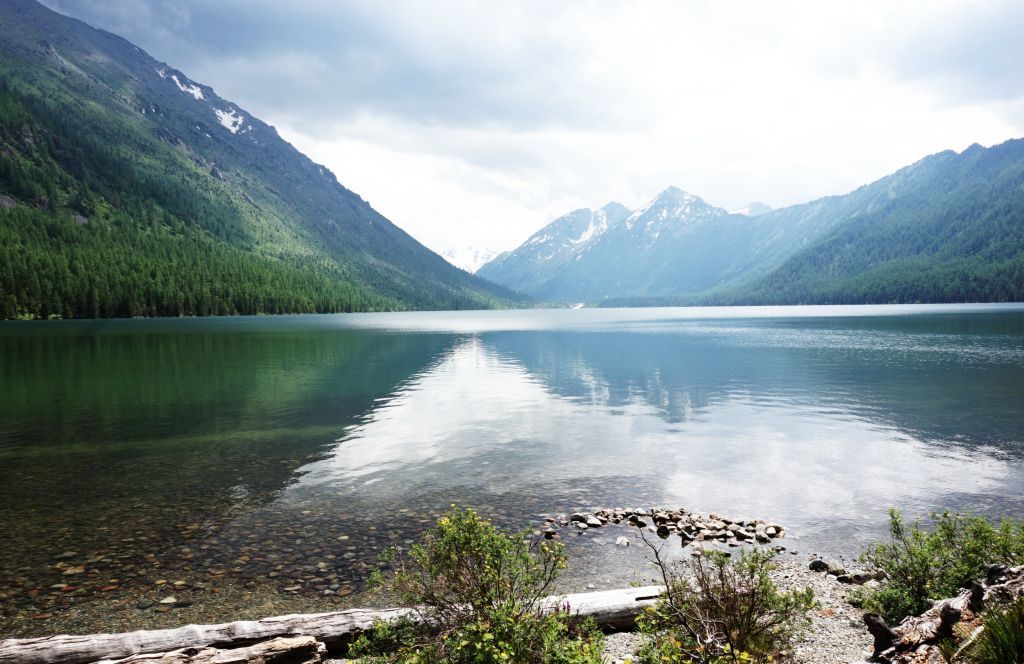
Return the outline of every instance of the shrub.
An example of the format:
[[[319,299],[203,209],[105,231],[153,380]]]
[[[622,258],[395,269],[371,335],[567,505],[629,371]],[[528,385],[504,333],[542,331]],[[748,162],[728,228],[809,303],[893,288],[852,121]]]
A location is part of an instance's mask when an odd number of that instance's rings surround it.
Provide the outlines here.
[[[863,598],[865,607],[880,614],[890,623],[898,622],[908,615],[917,615],[931,606],[932,600],[953,596],[985,572],[986,567],[993,563],[1011,564],[1024,558],[1024,522],[1015,523],[1005,519],[996,526],[981,517],[946,512],[933,518],[935,522],[932,530],[925,530],[917,521],[907,528],[898,509],[890,509],[890,542],[876,545],[861,555],[862,561],[886,574],[889,580],[884,588]]]
[[[1004,610],[993,611],[984,618],[984,630],[968,652],[969,661],[975,664],[1024,664],[1024,598],[1020,598]]]
[[[653,561],[661,572],[667,591],[657,606],[641,617],[640,628],[655,635],[639,652],[640,661],[645,663],[680,662],[709,664],[774,661],[791,648],[794,639],[809,623],[808,613],[815,605],[812,590],[780,592],[768,576],[773,567],[772,553],[758,551],[742,554],[735,561],[718,552],[709,552],[688,562],[669,564],[660,557],[658,550],[648,542],[654,552]]]
[[[576,621],[568,611],[542,612],[539,606],[567,561],[561,543],[527,540],[525,533],[503,533],[471,510],[451,509],[424,538],[422,543],[411,546],[408,556],[396,561],[393,571],[376,579],[404,605],[416,607],[417,617],[391,624],[379,623],[353,645],[349,655],[372,660],[429,664],[434,662],[473,663],[507,662],[512,663],[543,662],[573,664],[600,663],[601,635],[592,624]]]

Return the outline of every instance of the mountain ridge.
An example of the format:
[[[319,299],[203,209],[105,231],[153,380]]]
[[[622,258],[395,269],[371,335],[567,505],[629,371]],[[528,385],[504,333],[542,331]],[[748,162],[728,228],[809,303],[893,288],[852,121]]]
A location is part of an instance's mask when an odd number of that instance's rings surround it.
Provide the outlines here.
[[[316,164],[280,137],[272,126],[124,39],[51,11],[31,0],[9,0],[0,6],[0,67],[5,111],[0,117],[0,191],[18,206],[2,206],[0,222],[9,269],[0,274],[0,316],[13,317],[164,315],[427,308],[476,308],[507,305],[519,297],[450,265],[345,188],[326,167]],[[116,270],[98,258],[104,253],[115,253]],[[39,273],[39,288],[24,286],[32,273]],[[159,280],[130,274],[132,270],[161,275]]]
[[[726,211],[672,186],[634,211],[624,223],[585,249],[573,262],[561,265],[523,291],[536,297],[568,302],[597,302],[609,305],[678,304],[796,304],[806,302],[955,301],[959,299],[1024,299],[1024,279],[1019,279],[1024,259],[1024,201],[1018,198],[1024,175],[1024,139],[1014,139],[988,149],[975,144],[958,154],[950,149],[930,155],[853,191],[783,208]],[[969,234],[977,247],[997,246],[995,262],[989,265],[961,239]],[[484,266],[480,272],[503,284],[503,276]],[[959,266],[955,275],[931,260]],[[927,246],[929,237],[946,242],[942,247]],[[507,253],[506,261],[513,261],[522,247]],[[931,274],[925,281],[914,276],[914,270]],[[831,267],[825,253],[842,263]],[[957,285],[943,288],[942,279]],[[875,261],[858,258],[884,256]]]

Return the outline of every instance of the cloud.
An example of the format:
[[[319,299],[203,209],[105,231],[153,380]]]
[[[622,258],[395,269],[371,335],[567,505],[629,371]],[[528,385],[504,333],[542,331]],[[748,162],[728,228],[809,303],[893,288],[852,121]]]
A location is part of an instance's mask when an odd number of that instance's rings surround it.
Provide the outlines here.
[[[623,2],[339,2],[322,0],[282,3],[265,0],[45,0],[52,7],[122,35],[279,128],[283,136],[336,172],[340,180],[431,247],[442,249],[466,243],[498,249],[511,248],[545,222],[575,207],[601,205],[613,198],[634,206],[671,183],[728,208],[760,199],[777,206],[847,191],[935,151],[998,142],[1024,133],[1024,74],[1016,64],[1024,60],[1024,9],[1013,2],[977,4],[947,0],[899,3]]]

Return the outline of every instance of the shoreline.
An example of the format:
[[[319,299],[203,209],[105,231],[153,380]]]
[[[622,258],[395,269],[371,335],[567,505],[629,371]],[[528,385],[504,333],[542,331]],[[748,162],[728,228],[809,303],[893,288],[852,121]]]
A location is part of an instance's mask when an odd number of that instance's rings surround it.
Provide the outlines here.
[[[776,567],[771,573],[772,578],[781,590],[813,588],[819,606],[810,613],[811,625],[798,641],[794,653],[795,661],[807,664],[845,664],[862,661],[871,654],[872,639],[861,619],[861,611],[850,605],[846,598],[846,591],[853,586],[841,583],[835,576],[812,571],[807,564],[781,555],[776,555]],[[606,662],[621,662],[628,659],[642,644],[646,636],[631,630],[609,632],[605,639],[604,656]],[[298,617],[299,623],[304,618],[314,618],[310,613]],[[336,657],[326,661],[339,662],[348,661]],[[597,590],[591,595],[600,595],[608,589]],[[281,612],[276,610],[270,615],[281,616]],[[93,639],[86,639],[83,643],[89,643]],[[624,588],[617,592],[627,592]]]
[[[800,663],[843,664],[864,659],[871,651],[871,637],[863,623],[860,611],[845,601],[851,585],[839,582],[835,576],[810,570],[809,561],[823,557],[789,548],[784,526],[759,519],[733,519],[715,514],[701,515],[684,510],[603,508],[593,511],[547,515],[530,531],[535,541],[586,538],[599,547],[594,555],[633,552],[624,563],[633,565],[631,586],[661,583],[650,563],[637,564],[636,550],[645,547],[644,538],[656,546],[671,546],[668,556],[676,560],[711,549],[726,553],[766,547],[776,551],[773,579],[781,590],[812,587],[821,606],[811,613],[812,625],[795,653]],[[362,590],[339,594],[328,589],[316,594],[299,593],[269,582],[252,588],[213,580],[198,587],[183,581],[164,583],[138,596],[122,591],[120,596],[96,599],[71,606],[55,616],[35,616],[13,622],[14,630],[5,630],[3,638],[30,638],[61,634],[119,633],[139,629],[164,629],[190,624],[219,624],[229,620],[256,620],[272,616],[319,613],[388,604],[377,592]],[[584,574],[569,575],[556,586],[557,595],[618,589],[616,582]],[[642,635],[628,631],[610,633],[605,648],[607,661],[618,661],[641,644]],[[47,630],[51,620],[62,627]]]

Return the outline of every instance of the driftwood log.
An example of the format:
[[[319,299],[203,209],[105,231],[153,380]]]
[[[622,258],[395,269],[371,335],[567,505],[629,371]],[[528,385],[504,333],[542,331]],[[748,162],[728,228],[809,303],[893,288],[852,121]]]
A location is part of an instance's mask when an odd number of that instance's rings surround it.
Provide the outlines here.
[[[231,649],[205,648],[185,648],[163,653],[140,654],[117,660],[103,660],[97,664],[245,664],[257,662],[261,664],[320,664],[327,653],[325,645],[310,636],[278,638],[253,645]]]
[[[82,636],[64,635],[27,639],[7,639],[0,642],[0,664],[82,664],[107,660],[124,660],[133,664],[145,662],[225,662],[236,662],[232,659],[191,659],[204,649],[234,649],[282,637],[308,636],[330,648],[343,644],[369,628],[378,620],[391,621],[401,617],[417,618],[417,611],[407,608],[355,609],[321,614],[299,614],[268,618],[256,621],[242,621],[213,625],[190,625],[176,629],[148,630],[117,634],[102,634]],[[655,603],[663,586],[646,587],[573,594],[548,598],[541,603],[545,611],[567,610],[576,615],[592,619],[602,628],[619,629],[631,626],[641,610]],[[160,659],[183,649],[171,659]],[[160,654],[154,658],[138,658],[150,654]],[[312,660],[297,659],[287,661],[303,662]]]
[[[1004,605],[1024,595],[1024,567],[1011,568],[999,565],[990,567],[986,578],[975,582],[956,597],[939,601],[931,608],[919,616],[908,617],[891,629],[878,614],[865,614],[864,619],[874,639],[873,661],[889,664],[929,664],[946,662],[937,647],[940,642],[953,637],[953,627],[962,622],[972,631],[960,648],[961,652],[984,631],[977,619],[982,610]]]
[[[895,628],[888,628],[879,615],[870,613],[863,617],[874,638],[874,660],[884,662],[897,662],[902,654],[916,652],[922,645],[934,645],[952,636],[953,627],[970,611],[972,590],[966,590],[956,597],[940,601],[931,608],[919,616],[907,618]]]

